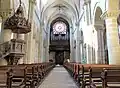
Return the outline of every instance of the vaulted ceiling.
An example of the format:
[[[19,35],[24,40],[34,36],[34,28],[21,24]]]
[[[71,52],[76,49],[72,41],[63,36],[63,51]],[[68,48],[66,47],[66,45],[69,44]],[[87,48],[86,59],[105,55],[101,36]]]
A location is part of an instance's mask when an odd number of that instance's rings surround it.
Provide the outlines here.
[[[69,22],[69,24],[73,25],[73,23],[77,22],[77,21],[79,18],[79,12],[80,12],[78,8],[79,8],[79,4],[78,4],[80,0],[48,0],[46,4],[43,6],[41,16],[42,19],[40,20],[44,23],[42,24],[50,25],[51,22],[58,17],[61,17],[65,19]]]

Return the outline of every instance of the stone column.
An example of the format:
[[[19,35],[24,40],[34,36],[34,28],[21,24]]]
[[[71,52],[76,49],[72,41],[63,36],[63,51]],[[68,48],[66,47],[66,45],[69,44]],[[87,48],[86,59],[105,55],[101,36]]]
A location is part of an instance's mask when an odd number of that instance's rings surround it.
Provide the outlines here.
[[[50,40],[49,35],[50,34],[46,33],[46,50],[45,48],[46,54],[45,53],[46,57],[45,60],[46,58],[46,62],[49,62],[49,38]],[[48,28],[47,30],[49,30]]]
[[[4,29],[3,32],[3,42],[6,42],[11,40],[11,36],[12,32],[10,29]]]
[[[73,62],[74,62],[75,58],[74,60],[74,38],[73,27],[70,27],[70,34],[71,32],[70,37],[70,61]]]
[[[106,24],[106,29],[107,33],[106,31],[107,39],[108,52],[109,58],[109,64],[115,64],[120,65],[120,46],[118,34],[118,30],[117,19],[119,12],[118,8],[119,4],[118,6],[119,2],[119,0],[113,0],[115,1],[111,0],[108,0],[108,8],[107,6],[108,9],[106,13],[105,14],[106,20],[105,18]]]
[[[11,15],[11,9],[12,11],[11,6],[10,0],[3,0],[2,3],[0,3],[1,4],[0,9],[0,14],[2,18],[2,25],[1,36],[0,37],[2,37],[1,40],[2,43],[10,40],[11,38],[11,33],[12,33],[10,29],[4,29],[4,23],[9,16]]]
[[[8,16],[3,16],[2,25],[1,35],[2,39],[1,37],[1,43],[7,42],[11,40],[11,36],[12,32],[10,29],[4,29],[4,23],[6,20]],[[0,65],[7,65],[7,61],[4,59],[0,59]],[[3,15],[3,14],[2,13],[2,15]]]
[[[24,40],[24,34],[18,34],[18,39],[23,40]]]
[[[9,16],[5,16],[4,15],[3,20],[2,29],[3,27],[2,32],[3,42],[6,42],[11,40],[11,36],[12,32],[11,29],[4,29],[4,23],[8,17]]]
[[[103,41],[104,43],[103,38],[103,25],[102,20],[101,22],[97,24],[97,23],[94,25],[97,32],[97,37],[96,35],[97,39],[97,51],[96,49],[97,53],[96,51],[97,58],[96,56],[96,62],[97,64],[101,64],[105,63],[104,52],[104,45]]]
[[[35,7],[34,9],[35,3],[34,1],[36,0],[28,0],[29,2],[29,9],[28,7],[29,13],[25,15],[27,15],[30,16],[28,17],[30,24],[31,22],[31,32],[27,34],[23,35],[18,35],[19,40],[20,39],[23,39],[23,37],[26,43],[25,46],[26,54],[23,60],[24,63],[28,64],[33,63],[34,59],[32,54],[33,54],[32,50],[33,52],[32,47],[33,49],[33,36],[32,38],[33,34],[32,36],[34,28],[33,25],[34,27],[33,22],[34,17],[33,16],[34,11]],[[28,15],[28,14],[29,14],[30,15]]]
[[[81,58],[80,60],[80,49],[79,51],[80,47],[80,37],[79,24],[76,24],[76,29],[77,27],[76,32],[77,32],[76,35],[76,62],[80,62]]]

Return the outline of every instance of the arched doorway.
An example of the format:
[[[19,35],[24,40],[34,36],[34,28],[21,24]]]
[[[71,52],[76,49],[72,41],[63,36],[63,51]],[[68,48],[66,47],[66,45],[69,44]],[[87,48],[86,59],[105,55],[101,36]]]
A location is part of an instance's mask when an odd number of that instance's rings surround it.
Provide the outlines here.
[[[69,25],[67,21],[61,17],[60,17],[56,18],[56,19],[52,21],[50,29],[50,44],[49,48],[50,56],[51,56],[53,57],[51,57],[56,64],[60,64],[61,66],[68,58],[69,60],[70,46],[70,36]],[[51,54],[52,52],[52,55]]]
[[[55,56],[55,63],[58,64],[62,65],[64,61],[64,52],[62,51],[56,51]]]

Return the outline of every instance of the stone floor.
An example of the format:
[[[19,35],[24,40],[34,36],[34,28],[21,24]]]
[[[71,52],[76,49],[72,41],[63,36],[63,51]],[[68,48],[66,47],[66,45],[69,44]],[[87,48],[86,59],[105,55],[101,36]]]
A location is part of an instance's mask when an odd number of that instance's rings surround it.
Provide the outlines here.
[[[73,80],[64,67],[60,66],[56,66],[50,73],[39,87],[40,88],[78,88]]]

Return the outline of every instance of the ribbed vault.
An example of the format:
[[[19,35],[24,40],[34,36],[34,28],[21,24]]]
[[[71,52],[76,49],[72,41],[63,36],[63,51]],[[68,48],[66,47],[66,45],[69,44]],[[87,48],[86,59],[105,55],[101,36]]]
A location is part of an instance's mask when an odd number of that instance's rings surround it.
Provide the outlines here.
[[[68,22],[72,27],[73,23],[77,22],[77,21],[79,17],[77,9],[75,3],[74,4],[72,0],[67,1],[69,0],[49,0],[46,5],[42,8],[41,19],[42,24],[45,24],[48,26],[45,27],[45,25],[44,26],[45,30],[49,25],[50,27],[51,22],[55,19],[59,17],[61,17],[68,21]]]

